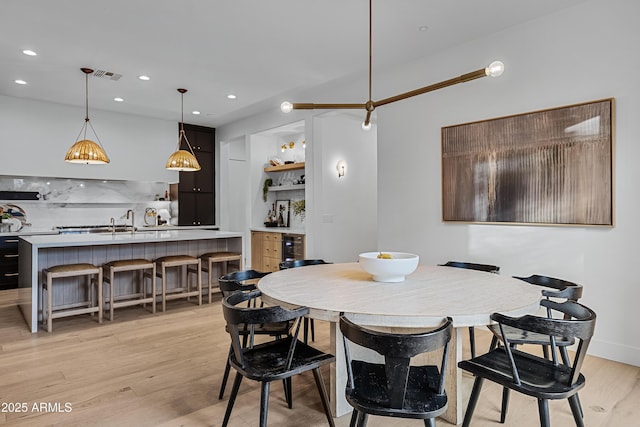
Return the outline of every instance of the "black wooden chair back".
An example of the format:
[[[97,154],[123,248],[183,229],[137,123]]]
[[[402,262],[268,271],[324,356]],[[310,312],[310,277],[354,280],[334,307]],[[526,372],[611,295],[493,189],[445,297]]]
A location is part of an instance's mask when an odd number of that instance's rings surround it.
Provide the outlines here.
[[[224,298],[236,292],[245,292],[255,290],[257,282],[260,278],[266,276],[270,272],[259,272],[255,270],[244,270],[240,271],[236,271],[222,276],[218,279],[220,289]]]
[[[320,351],[298,340],[297,338],[303,316],[310,310],[305,307],[290,309],[278,306],[258,307],[247,307],[245,303],[259,298],[262,293],[258,290],[249,292],[238,292],[224,298],[222,302],[223,313],[231,339],[232,345],[229,362],[236,371],[236,375],[222,426],[227,426],[243,376],[262,383],[260,406],[260,426],[267,426],[268,395],[271,381],[282,380],[288,404],[291,409],[291,376],[312,370],[329,425],[335,426],[324,384],[319,367],[336,361],[334,356]],[[254,330],[264,324],[290,324],[290,330],[284,338],[247,346],[244,341],[244,334],[248,332],[251,338]]]
[[[441,266],[453,267],[458,268],[468,269],[493,273],[498,274],[500,270],[500,267],[495,265],[483,264],[465,262],[455,261],[449,261],[444,264],[438,264]]]
[[[340,328],[343,335],[347,367],[347,382],[346,395],[348,402],[354,407],[353,424],[358,416],[359,425],[365,426],[367,414],[408,418],[424,419],[427,425],[434,425],[434,419],[445,411],[447,406],[447,398],[444,387],[449,342],[452,334],[451,318],[446,319],[442,325],[430,332],[411,334],[401,334],[381,332],[365,328],[352,322],[343,315],[340,319]],[[372,350],[384,357],[384,363],[374,363],[354,358],[349,350],[348,341]],[[411,364],[411,358],[424,353],[433,352],[442,349],[442,358],[439,366],[430,365],[418,366]]]
[[[515,278],[537,286],[551,288],[554,290],[546,289],[542,290],[542,295],[548,298],[557,298],[564,299],[576,302],[582,297],[583,289],[582,285],[561,279],[540,275],[532,275],[528,277],[524,277],[512,276]]]
[[[304,259],[300,260],[292,260],[284,261],[280,262],[279,267],[280,270],[300,267],[312,265],[328,264],[331,262],[327,262],[322,259]]]
[[[459,367],[475,375],[475,380],[463,425],[469,425],[479,395],[483,380],[487,379],[515,391],[538,398],[541,426],[550,426],[549,416],[548,399],[568,399],[577,426],[584,426],[583,416],[577,393],[585,385],[585,377],[580,373],[595,326],[597,316],[590,308],[573,301],[560,302],[542,299],[540,305],[552,312],[558,312],[562,318],[544,317],[528,315],[516,318],[497,313],[492,314],[491,319],[497,322],[502,335],[503,346],[495,348],[486,354],[458,363]],[[515,348],[509,340],[509,334],[505,332],[506,327],[514,328],[552,337],[551,346],[555,353],[555,339],[574,340],[578,343],[573,361],[548,360]]]

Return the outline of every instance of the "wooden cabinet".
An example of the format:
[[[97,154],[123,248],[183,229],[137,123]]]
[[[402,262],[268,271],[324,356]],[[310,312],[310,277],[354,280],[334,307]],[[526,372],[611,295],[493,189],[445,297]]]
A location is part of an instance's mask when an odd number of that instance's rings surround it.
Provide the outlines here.
[[[180,172],[178,188],[179,225],[215,225],[215,197],[214,190],[215,186],[214,153],[215,129],[206,127],[184,124],[185,134],[202,169],[196,172]],[[182,149],[188,150],[184,141]]]
[[[18,287],[18,237],[13,236],[11,237],[0,237],[0,290],[10,289]]]
[[[252,255],[252,269],[264,272],[271,272],[279,270],[279,264],[282,258],[281,250],[282,242],[282,234],[275,232],[268,232],[252,231],[252,239],[251,243],[252,247],[251,251]]]

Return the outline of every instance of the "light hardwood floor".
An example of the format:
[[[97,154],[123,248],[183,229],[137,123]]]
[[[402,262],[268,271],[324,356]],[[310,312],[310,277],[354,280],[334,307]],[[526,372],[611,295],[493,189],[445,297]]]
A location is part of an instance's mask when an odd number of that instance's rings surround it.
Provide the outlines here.
[[[230,384],[224,400],[218,401],[217,395],[229,343],[219,303],[198,307],[185,302],[170,302],[166,313],[153,315],[138,306],[116,310],[116,320],[99,325],[88,315],[55,320],[53,333],[30,334],[15,303],[15,294],[3,290],[0,298],[0,426],[220,426],[225,411]],[[640,368],[589,356],[583,369],[588,382],[581,394],[586,426],[624,427],[640,425]],[[270,399],[269,426],[326,426],[313,378],[310,374],[293,378],[294,406],[290,411],[286,406],[280,384],[274,384]],[[258,423],[259,384],[244,380],[230,422],[230,426],[252,426]],[[473,427],[498,426],[501,389],[486,381],[472,423]],[[536,401],[513,393],[506,425],[524,427],[539,426]],[[567,401],[551,402],[551,423],[556,426],[574,426]],[[369,426],[421,426],[421,421],[371,417]],[[316,347],[329,350],[328,324],[316,321]],[[477,332],[478,348],[488,348],[489,333]],[[349,426],[349,415],[336,419],[337,427]],[[465,375],[465,403],[473,378]],[[26,405],[26,412],[16,412],[15,404]],[[451,425],[439,419],[438,426]]]

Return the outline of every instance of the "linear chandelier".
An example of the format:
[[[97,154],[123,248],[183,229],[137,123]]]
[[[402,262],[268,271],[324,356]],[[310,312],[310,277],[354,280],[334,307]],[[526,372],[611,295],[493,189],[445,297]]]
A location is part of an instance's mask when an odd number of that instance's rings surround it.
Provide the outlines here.
[[[394,96],[376,101],[372,100],[372,0],[369,0],[369,98],[367,102],[363,103],[327,103],[323,104],[305,103],[293,103],[286,101],[281,104],[281,112],[288,113],[294,110],[333,109],[365,109],[366,115],[362,127],[366,130],[371,129],[371,113],[378,107],[415,96],[457,84],[470,81],[487,76],[496,77],[500,76],[504,70],[504,64],[499,61],[494,61],[487,67],[446,80]]]
[[[110,160],[100,142],[99,138],[90,121],[88,111],[88,76],[95,71],[89,68],[80,68],[85,75],[85,117],[83,126],[82,126],[75,143],[68,150],[65,157],[65,161],[70,163],[91,164],[108,164]],[[87,130],[90,128],[98,142],[87,139]],[[83,139],[80,139],[81,134]]]

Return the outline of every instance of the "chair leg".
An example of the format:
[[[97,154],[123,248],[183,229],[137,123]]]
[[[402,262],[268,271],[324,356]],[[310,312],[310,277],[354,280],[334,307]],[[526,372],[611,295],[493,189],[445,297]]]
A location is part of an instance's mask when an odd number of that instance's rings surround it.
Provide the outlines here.
[[[292,409],[292,384],[291,377],[284,379],[283,380],[283,385],[285,397],[289,409]]]
[[[366,427],[366,426],[368,419],[368,414],[363,412],[359,412],[358,418],[357,427]]]
[[[270,386],[270,382],[266,381],[261,384],[260,410],[260,427],[266,427],[267,425],[268,399],[269,392]]]
[[[308,344],[308,340],[309,324],[309,318],[307,318],[305,317],[303,321],[303,342],[306,344]]]
[[[314,319],[310,319],[309,321],[310,323],[311,333],[311,337],[312,341],[315,341],[315,332]]]
[[[509,397],[510,393],[510,389],[506,387],[503,387],[502,400],[501,414],[500,423],[505,423],[507,413],[508,409]]]
[[[549,409],[548,404],[548,400],[544,399],[538,399],[538,406],[539,410],[540,422],[541,427],[550,427]]]
[[[471,352],[471,356],[473,359],[476,355],[475,348],[475,340],[474,327],[469,327],[470,347]]]
[[[314,378],[319,392],[325,413],[328,422],[331,427],[335,427],[335,425],[332,414],[326,388],[323,379],[322,375],[319,368],[315,368],[317,369],[313,369]]]
[[[352,414],[349,425],[349,427],[356,427],[356,423],[358,418],[358,411],[354,409],[353,408]]]
[[[497,346],[498,344],[498,338],[494,335],[492,338],[490,345],[489,350],[490,351],[494,350]]]
[[[221,384],[219,394],[219,400],[222,400],[223,398],[226,385],[230,371],[230,367],[229,358],[231,353],[231,349],[230,348],[228,356],[226,360],[226,364]]]
[[[546,345],[542,345],[543,355],[544,358],[548,360],[550,359],[549,352],[549,347]]]
[[[222,425],[222,427],[226,427],[230,418],[230,417],[240,386],[243,377],[240,373],[236,373],[232,390],[231,395],[229,399],[225,414]]]
[[[463,423],[463,427],[469,427],[471,419],[483,384],[484,378],[476,376],[465,414]]]
[[[577,427],[584,427],[584,423],[583,414],[578,394],[574,394],[568,398],[572,413]]]

